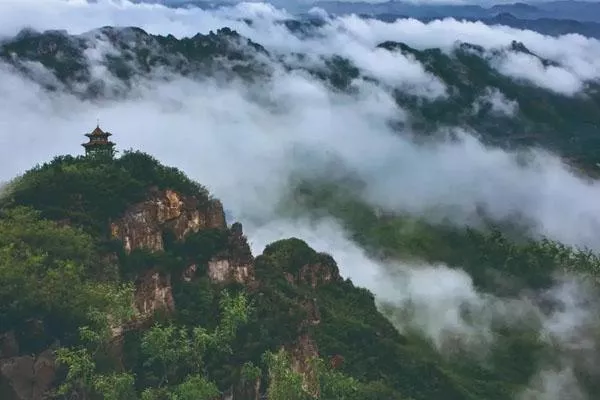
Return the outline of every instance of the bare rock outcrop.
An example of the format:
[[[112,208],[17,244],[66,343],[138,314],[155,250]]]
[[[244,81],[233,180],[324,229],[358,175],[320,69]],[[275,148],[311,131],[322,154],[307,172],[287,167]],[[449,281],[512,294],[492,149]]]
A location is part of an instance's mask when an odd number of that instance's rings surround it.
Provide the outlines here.
[[[170,313],[176,310],[172,293],[171,279],[170,274],[164,274],[154,269],[145,272],[136,282],[135,303],[135,309],[139,312],[141,320],[149,317],[158,311]]]
[[[300,269],[298,279],[299,283],[310,285],[314,289],[324,284],[341,280],[339,270],[335,264],[325,263],[319,263],[317,264],[313,264],[305,265]]]
[[[207,228],[226,228],[225,216],[221,202],[217,200],[208,200],[207,204],[201,204],[197,198],[183,196],[171,190],[157,191],[147,200],[131,206],[120,219],[111,223],[111,232],[113,237],[123,241],[125,251],[129,253],[135,249],[148,249],[152,251],[159,251],[164,249],[162,233],[167,230],[172,231],[177,240],[182,240],[188,233]]]
[[[316,298],[308,297],[300,301],[302,306],[306,312],[306,318],[300,323],[299,330],[299,335],[296,341],[284,347],[290,356],[292,369],[303,377],[303,388],[317,398],[319,395],[319,387],[318,376],[315,364],[312,361],[320,356],[317,344],[310,333],[310,327],[320,324],[321,320],[321,316]],[[304,265],[294,274],[285,271],[285,277],[290,284],[301,286],[310,286],[313,290],[325,284],[342,280],[337,265],[329,256],[321,255],[324,261]]]
[[[338,282],[343,281],[336,263],[329,255],[322,254],[320,255],[321,261],[303,265],[295,274],[289,272],[285,272],[285,276],[290,284],[299,285],[307,285],[314,289],[331,282]]]
[[[246,238],[243,234],[242,224],[238,223],[233,223],[230,229],[228,240],[227,252],[221,255],[218,255],[208,262],[208,275],[213,282],[222,283],[227,283],[236,282],[242,284],[250,284],[255,280],[254,267],[254,260]]]
[[[14,357],[0,359],[0,392],[3,400],[41,400],[47,398],[47,393],[51,389],[56,377],[57,367],[54,351],[49,349],[37,355],[18,356]]]
[[[291,359],[291,366],[292,370],[301,375],[303,379],[303,388],[309,393],[318,398],[320,393],[318,374],[316,367],[313,361],[319,357],[319,353],[317,344],[311,336],[310,334],[306,333],[298,337],[298,339],[292,344],[285,347]]]

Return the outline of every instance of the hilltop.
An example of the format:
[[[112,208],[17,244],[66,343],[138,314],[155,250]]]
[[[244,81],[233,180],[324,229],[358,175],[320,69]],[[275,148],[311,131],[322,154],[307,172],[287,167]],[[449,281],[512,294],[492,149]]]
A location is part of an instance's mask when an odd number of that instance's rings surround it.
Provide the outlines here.
[[[371,369],[368,376],[345,374],[327,367],[330,357],[345,358],[354,371],[369,371],[356,350],[362,340],[372,341],[371,346],[385,346],[377,334],[399,342],[399,334],[376,310],[372,295],[340,278],[336,263],[329,255],[317,253],[298,239],[284,239],[270,245],[256,258],[251,254],[240,224],[226,225],[222,204],[177,170],[163,166],[146,154],[132,151],[113,161],[76,157],[59,157],[30,171],[13,183],[3,199],[0,223],[3,259],[0,263],[2,308],[0,312],[2,346],[0,395],[5,399],[38,399],[50,390],[61,397],[74,395],[107,398],[213,398],[233,392],[236,399],[256,399],[269,388],[271,398],[289,398],[290,393],[303,398],[322,391],[324,396],[343,382],[351,385],[343,389],[353,396],[395,396],[395,389],[381,380],[381,373]],[[369,319],[371,326],[353,341],[338,337],[342,324],[364,324],[366,320],[355,321],[357,310]],[[353,299],[357,307],[350,313],[342,299]],[[327,361],[320,368],[317,357]]]
[[[126,152],[119,158],[62,156],[34,168],[9,184],[0,204],[0,305],[1,346],[0,395],[3,399],[40,399],[47,395],[113,399],[222,399],[257,400],[264,394],[271,400],[306,399],[507,399],[525,390],[540,361],[560,356],[537,334],[538,325],[494,325],[495,344],[490,348],[493,364],[483,365],[457,342],[454,356],[443,356],[419,332],[399,332],[391,321],[400,319],[393,305],[382,308],[387,318],[378,309],[372,294],[343,278],[333,257],[315,251],[298,238],[283,238],[267,246],[259,256],[251,253],[240,223],[226,224],[222,204],[179,170],[161,165],[155,158],[140,152]],[[347,221],[365,247],[389,251],[391,256],[415,255],[466,267],[478,286],[499,296],[510,294],[495,285],[499,273],[513,291],[550,289],[557,271],[598,277],[600,262],[596,256],[549,242],[513,242],[501,233],[451,232],[424,226],[431,236],[428,242],[413,234],[402,238],[391,234],[403,220],[378,217],[359,204],[344,204],[322,191],[303,188],[301,204],[318,201],[311,209],[331,206],[331,213]],[[594,381],[589,381],[589,391],[595,390]]]

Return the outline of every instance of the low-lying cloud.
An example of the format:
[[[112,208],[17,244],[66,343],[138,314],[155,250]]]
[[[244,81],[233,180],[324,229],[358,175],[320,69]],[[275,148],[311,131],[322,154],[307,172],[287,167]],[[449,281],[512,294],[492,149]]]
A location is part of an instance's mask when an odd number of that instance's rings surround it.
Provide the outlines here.
[[[451,51],[457,42],[467,42],[481,46],[488,51],[507,47],[513,41],[523,42],[534,54],[560,64],[545,66],[535,57],[521,53],[510,52],[497,63],[498,70],[506,75],[526,80],[536,85],[568,95],[576,93],[585,87],[587,81],[600,79],[600,41],[575,34],[552,37],[529,31],[500,26],[487,26],[480,22],[459,21],[451,18],[424,23],[414,19],[402,19],[392,23],[362,19],[354,15],[330,19],[327,24],[316,30],[316,36],[301,40],[276,21],[292,18],[287,12],[265,3],[242,3],[209,11],[198,8],[171,8],[155,3],[134,4],[126,0],[100,0],[91,4],[81,0],[47,0],[41,3],[36,0],[8,0],[0,3],[0,37],[15,34],[26,25],[41,29],[67,29],[72,33],[82,33],[105,25],[126,26],[135,25],[155,34],[172,34],[177,37],[192,36],[198,32],[206,33],[224,26],[229,26],[273,51],[324,54],[336,53],[347,57],[384,81],[404,79],[409,83],[435,85],[425,90],[436,92],[442,89],[414,61],[401,55],[387,55],[375,49],[376,45],[385,41],[400,41],[418,49],[435,48]],[[253,19],[252,27],[246,24],[244,18]],[[398,69],[398,75],[390,74],[390,69]]]
[[[533,393],[560,393],[551,386],[564,378],[563,388],[572,382],[570,372],[581,353],[572,348],[596,344],[585,332],[598,321],[591,318],[582,286],[559,285],[552,294],[566,311],[546,316],[530,299],[498,299],[477,292],[468,274],[442,265],[375,261],[353,242],[334,220],[288,220],[274,211],[288,192],[290,175],[299,172],[307,177],[327,175],[332,162],[339,164],[367,183],[363,199],[376,207],[431,219],[448,218],[457,224],[471,224],[482,206],[491,218],[504,219],[518,214],[532,222],[532,232],[571,244],[600,249],[600,185],[574,176],[557,158],[538,149],[524,156],[485,146],[472,135],[449,126],[455,138],[422,145],[391,129],[389,121],[406,119],[407,112],[398,108],[388,88],[357,78],[351,94],[337,93],[305,72],[285,70],[274,64],[272,78],[256,85],[236,81],[194,80],[172,75],[169,81],[141,79],[125,98],[83,100],[60,90],[51,94],[6,65],[0,63],[0,181],[8,180],[37,163],[47,161],[57,154],[81,154],[82,134],[92,129],[98,117],[103,128],[111,131],[120,149],[134,148],[149,152],[166,164],[175,165],[208,187],[243,224],[256,254],[269,242],[283,237],[298,236],[320,251],[331,253],[339,264],[343,275],[372,290],[379,299],[411,312],[400,329],[419,329],[442,350],[447,338],[457,334],[470,345],[484,346],[494,339],[490,327],[495,318],[526,320],[528,315],[535,315],[546,340],[558,343],[567,360],[558,367],[546,365],[531,385]],[[584,88],[587,80],[600,78],[600,42],[574,35],[551,38],[532,32],[447,19],[426,24],[408,19],[391,24],[362,20],[354,16],[332,20],[309,38],[300,38],[273,21],[287,17],[285,12],[263,4],[244,4],[211,12],[194,9],[172,9],[157,5],[100,0],[93,5],[83,1],[47,1],[19,0],[0,3],[0,35],[12,35],[27,24],[39,29],[64,28],[76,34],[104,25],[137,25],[153,33],[187,35],[230,26],[276,53],[307,52],[315,56],[338,54],[349,58],[367,75],[420,96],[433,98],[446,95],[446,87],[413,58],[374,47],[385,40],[399,40],[418,48],[438,47],[450,52],[457,40],[471,42],[489,49],[508,46],[512,40],[520,40],[536,54],[561,63],[564,67],[548,67],[531,77],[509,67],[528,64],[531,56],[504,60],[498,69],[509,75],[535,81],[540,86],[570,95]],[[511,116],[519,106],[491,87],[474,107],[489,105],[498,113]],[[96,77],[118,86],[101,63],[103,53],[112,50],[100,47],[87,52]],[[39,65],[31,65],[40,81],[54,78]],[[465,319],[462,314],[466,306],[476,318]],[[242,16],[255,19],[251,26],[239,20]],[[532,398],[553,399],[550,394]]]

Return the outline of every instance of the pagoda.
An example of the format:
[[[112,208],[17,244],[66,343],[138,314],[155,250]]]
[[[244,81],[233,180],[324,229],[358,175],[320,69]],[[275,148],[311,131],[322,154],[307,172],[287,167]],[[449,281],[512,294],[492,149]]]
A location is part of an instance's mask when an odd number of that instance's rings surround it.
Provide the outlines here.
[[[86,143],[81,144],[85,149],[86,156],[94,157],[111,158],[113,157],[115,153],[114,149],[115,143],[111,142],[108,137],[112,135],[110,132],[105,132],[100,128],[98,123],[96,128],[90,133],[85,134],[90,140]]]

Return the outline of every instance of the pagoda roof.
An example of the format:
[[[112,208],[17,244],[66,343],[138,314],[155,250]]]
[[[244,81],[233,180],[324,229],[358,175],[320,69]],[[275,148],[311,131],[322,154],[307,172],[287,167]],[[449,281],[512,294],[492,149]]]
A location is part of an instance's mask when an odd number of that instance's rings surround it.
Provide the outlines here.
[[[105,132],[98,126],[90,133],[85,134],[85,136],[90,137],[107,137],[113,135],[109,132]]]

